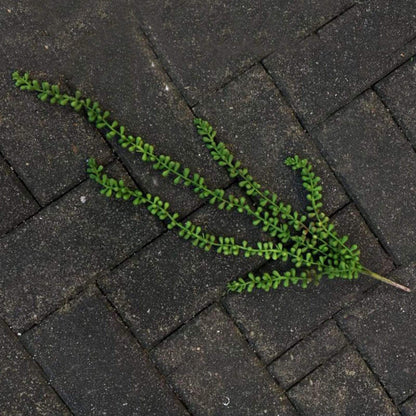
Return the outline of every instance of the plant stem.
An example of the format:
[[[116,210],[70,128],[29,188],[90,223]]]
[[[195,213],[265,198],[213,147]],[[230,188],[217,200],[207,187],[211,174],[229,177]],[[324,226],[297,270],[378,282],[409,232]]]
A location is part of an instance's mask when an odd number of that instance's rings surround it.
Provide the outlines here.
[[[364,268],[360,272],[365,275],[369,276],[375,279],[395,287],[399,289],[410,293],[411,289],[405,286],[393,281],[374,272],[368,269]]]

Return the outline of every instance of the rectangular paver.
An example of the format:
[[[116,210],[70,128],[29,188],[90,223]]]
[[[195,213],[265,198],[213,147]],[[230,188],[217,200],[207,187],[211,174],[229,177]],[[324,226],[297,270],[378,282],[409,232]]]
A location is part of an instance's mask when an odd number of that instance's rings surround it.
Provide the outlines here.
[[[0,281],[0,311],[5,320],[16,330],[21,330],[38,321],[42,316],[56,308],[66,298],[99,273],[119,263],[136,249],[158,235],[164,227],[150,215],[146,209],[103,197],[99,192],[99,187],[91,181],[87,181],[67,194],[56,203],[41,211],[29,221],[0,240],[0,262],[1,266]],[[125,171],[117,164],[110,172],[127,180]]]
[[[392,404],[390,400],[357,352],[351,349],[347,348],[331,360],[320,367],[290,390],[288,394],[295,406],[300,410],[301,414],[319,416],[399,416],[399,412]]]
[[[48,384],[42,374],[40,369],[30,356],[24,349],[17,338],[1,319],[0,322],[0,414],[6,416],[68,416],[71,414],[58,396]]]
[[[416,61],[412,58],[411,60],[394,71],[375,86],[376,90],[380,95],[388,107],[395,118],[403,129],[410,140],[414,148],[416,148],[416,96],[415,92],[416,78]]]
[[[0,200],[0,234],[2,234],[9,230],[36,212],[39,208],[39,206],[16,175],[10,166],[0,156],[0,187],[1,191]]]
[[[236,327],[225,313],[215,306],[203,312],[156,348],[153,355],[162,371],[178,393],[182,397],[193,416],[251,416],[255,415],[292,416],[297,415],[288,401],[250,349]]]
[[[415,294],[416,280],[415,263],[408,267],[400,269],[393,273],[391,278],[406,284],[414,290],[409,294],[387,286],[380,286],[375,291],[371,292],[361,301],[356,305],[338,315],[338,319],[341,326],[357,346],[359,350],[394,399],[398,403],[416,392],[416,298]]]
[[[287,95],[290,101],[305,124],[312,127],[323,120],[358,94],[380,79],[413,54],[416,49],[416,43],[413,38],[416,34],[416,18],[413,1],[405,0],[372,0],[359,3],[344,14],[327,25],[315,35],[309,37],[297,44],[289,44],[285,51],[278,51],[265,60],[265,64],[272,74],[278,84]]]
[[[375,282],[366,277],[362,277],[357,280],[349,281],[342,279],[328,280],[324,278],[318,287],[310,287],[306,290],[296,286],[286,288],[282,287],[267,293],[263,291],[254,291],[250,294],[232,294],[225,299],[227,309],[236,320],[253,347],[263,360],[268,363],[281,354],[320,325],[342,307],[360,296],[361,292],[372,286]],[[369,268],[382,274],[392,269],[392,263],[368,229],[356,209],[349,206],[339,212],[337,216],[338,228],[342,234],[350,235],[350,244],[357,243],[362,249],[362,260]],[[277,267],[271,263],[259,272],[264,272]]]
[[[208,304],[225,292],[226,284],[231,280],[242,276],[265,261],[262,257],[226,256],[219,254],[214,250],[207,252],[194,246],[177,235],[176,231],[172,230],[154,241],[98,282],[143,345],[150,346],[155,344],[183,323],[191,318]],[[189,219],[210,232],[219,235],[237,236],[238,241],[245,239],[253,245],[253,241],[267,240],[267,238],[254,227],[246,216],[233,211],[228,213],[211,206],[205,206],[197,211]],[[231,189],[238,192],[238,188]]]
[[[64,399],[74,414],[89,416],[115,415],[142,416],[184,416],[188,414],[162,380],[149,360],[130,333],[107,307],[103,298],[93,291],[89,291],[50,316],[35,328],[25,333],[22,338],[28,349],[34,354],[55,388]]]
[[[277,193],[281,200],[303,210],[307,202],[302,188],[300,175],[287,167],[284,162],[287,157],[297,154],[301,157],[307,157],[315,167],[315,172],[322,178],[324,210],[329,214],[347,203],[348,199],[326,163],[315,146],[313,141],[304,131],[263,67],[257,65],[212,95],[203,99],[194,110],[200,116],[208,120],[218,132],[217,139],[225,143],[237,159],[242,161],[243,165],[248,168],[252,176],[267,188]]]
[[[286,389],[298,381],[339,351],[347,344],[347,340],[333,320],[330,320],[322,325],[311,334],[286,352],[269,366],[269,370],[281,386]]]
[[[312,133],[320,143],[327,159],[357,205],[373,231],[401,265],[414,260],[416,253],[416,194],[414,184],[411,178],[416,178],[416,154],[375,93],[369,90],[329,119]]]
[[[223,2],[219,0],[207,2],[200,0],[193,2],[185,7],[179,7],[166,0],[147,0],[135,4],[146,31],[170,74],[190,103],[194,104],[208,91],[212,91],[243,68],[283,45],[314,30],[354,3],[350,0],[298,1],[281,1],[265,0],[254,2],[248,0]]]

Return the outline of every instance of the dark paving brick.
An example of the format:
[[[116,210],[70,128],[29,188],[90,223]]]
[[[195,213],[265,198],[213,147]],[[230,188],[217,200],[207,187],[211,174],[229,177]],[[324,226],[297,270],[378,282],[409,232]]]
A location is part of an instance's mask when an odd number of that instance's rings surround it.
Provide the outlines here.
[[[416,396],[414,396],[414,397],[410,399],[401,407],[401,411],[403,416],[415,416],[416,414]]]
[[[343,306],[357,299],[363,291],[369,288],[375,282],[368,278],[363,277],[355,281],[349,281],[341,279],[323,280],[320,285],[306,290],[299,287],[280,288],[272,292],[254,291],[250,294],[233,294],[227,297],[225,301],[228,310],[237,322],[256,351],[264,361],[268,362],[280,355],[331,316]],[[362,262],[369,268],[382,274],[392,269],[392,263],[368,229],[355,208],[348,206],[339,212],[336,219],[338,230],[342,230],[342,234],[350,235],[352,245],[355,241],[362,249]],[[272,262],[261,271],[270,271],[273,266]]]
[[[168,71],[190,103],[194,104],[208,90],[212,90],[234,75],[238,71],[283,45],[314,30],[352,4],[352,0],[296,1],[281,1],[277,3],[270,0],[251,2],[247,0],[222,2],[218,0],[209,2],[197,1],[183,7],[166,0],[149,0],[136,3],[137,8],[142,17],[145,30],[150,36],[159,56],[161,56]]]
[[[49,377],[54,387],[76,415],[126,415],[130,416],[155,415],[179,415],[183,416],[188,414],[165,385],[147,357],[129,332],[106,306],[102,297],[93,292],[89,292],[50,316],[39,325],[22,336],[23,341],[34,355]]]
[[[305,415],[322,416],[400,416],[397,411],[358,353],[348,348],[307,377],[289,391],[289,397],[296,407]]]
[[[286,389],[298,381],[339,351],[346,345],[347,340],[337,326],[332,320],[325,323],[316,330],[309,336],[297,344],[285,353],[269,366],[269,370],[283,388]]]
[[[44,206],[74,186],[86,177],[85,160],[89,157],[94,156],[102,162],[108,162],[111,157],[111,153],[104,141],[83,119],[69,110],[56,107],[40,102],[34,95],[23,92],[14,87],[10,80],[10,74],[7,73],[0,82],[0,88],[7,91],[0,115],[0,147],[1,151],[39,202]]]
[[[130,204],[108,199],[99,194],[97,185],[88,181],[73,190],[54,204],[41,211],[29,221],[0,240],[0,262],[2,271],[0,275],[0,296],[1,314],[8,323],[16,329],[26,328],[59,305],[63,299],[73,293],[89,279],[121,261],[136,249],[159,234],[163,228],[143,207],[139,209]],[[113,171],[115,175],[126,176],[118,165]]]
[[[217,307],[211,307],[157,347],[154,353],[154,358],[175,389],[185,402],[191,413],[197,416],[231,415],[240,416],[263,415],[283,416],[296,414],[292,407],[273,381],[270,376],[247,346],[246,342],[228,317]]]
[[[370,0],[357,5],[319,31],[318,35],[309,37],[298,44],[292,44],[284,51],[275,53],[264,62],[279,85],[289,97],[290,101],[302,119],[308,126],[312,126],[325,118],[382,77],[414,53],[416,44],[413,38],[416,34],[416,19],[413,0],[399,0],[393,2],[389,0]]]
[[[4,155],[40,203],[44,206],[85,178],[85,158],[93,156],[104,161],[110,161],[111,153],[101,136],[79,116],[68,109],[59,108],[41,102],[32,94],[18,90],[13,84],[10,74],[16,69],[30,72],[33,77],[59,84],[65,89],[65,85],[62,75],[62,57],[57,48],[56,39],[52,40],[50,31],[53,25],[54,15],[48,14],[46,3],[39,7],[26,1],[16,4],[2,5],[1,40],[0,53],[5,58],[0,61],[0,87],[4,94],[3,104],[0,113],[0,150]],[[61,36],[68,33],[60,27]],[[43,8],[43,16],[38,15]]]
[[[261,66],[256,66],[210,97],[206,98],[195,109],[196,113],[209,121],[218,131],[218,139],[225,142],[238,159],[249,169],[252,175],[269,189],[277,193],[282,200],[292,203],[298,208],[304,209],[306,202],[299,175],[286,167],[283,163],[287,157],[296,154],[300,156],[309,158],[316,168],[317,174],[321,177],[324,190],[324,207],[329,214],[347,203],[348,199],[337,181],[311,140],[304,132],[295,117],[292,110],[285,104],[284,100],[270,78]]]
[[[348,310],[339,314],[339,324],[352,339],[372,369],[392,396],[398,403],[416,392],[416,298],[414,290],[416,286],[416,280],[415,263],[408,267],[398,270],[392,275],[392,279],[401,281],[413,288],[413,292],[409,294],[387,286],[380,286],[374,292],[370,292],[362,301]]]
[[[158,153],[166,154],[204,176],[212,187],[221,187],[231,183],[225,171],[217,166],[205,148],[194,127],[192,113],[175,87],[161,68],[156,57],[152,52],[138,29],[138,24],[134,18],[122,14],[122,19],[110,27],[103,26],[97,27],[93,34],[83,37],[76,43],[71,44],[65,71],[73,86],[98,100],[104,108],[110,110],[113,116],[127,127],[132,134],[141,136],[148,142],[154,145]],[[187,188],[179,190],[169,179],[164,179],[136,154],[132,154],[125,150],[118,149],[121,158],[137,182],[143,187],[171,202],[172,209],[183,214],[189,213],[200,205],[201,201]],[[107,69],[97,77],[97,67],[104,67]],[[91,7],[85,3],[84,8]]]
[[[0,373],[0,414],[6,416],[70,416],[69,411],[42,376],[41,371],[21,345],[13,333],[8,329],[4,323],[0,320],[0,360],[1,364]]]
[[[28,192],[22,183],[17,177],[9,165],[0,157],[0,187],[1,191],[0,200],[0,234],[2,234],[9,230],[36,212],[39,208],[38,204]]]
[[[396,119],[410,140],[414,147],[416,147],[416,96],[415,92],[416,78],[416,63],[413,59],[403,65],[375,86],[377,92],[381,95],[383,100],[389,108]]]
[[[99,283],[119,312],[130,326],[143,345],[150,346],[159,341],[182,323],[189,319],[224,292],[227,282],[237,277],[243,276],[254,267],[258,267],[264,260],[260,257],[252,257],[248,259],[242,256],[237,257],[220,255],[213,251],[207,252],[191,245],[189,241],[185,241],[172,231],[165,234],[147,246],[126,262],[103,278]],[[266,238],[251,223],[247,216],[234,212],[223,212],[211,206],[206,206],[196,212],[190,219],[209,231],[219,235],[235,235],[239,240],[258,241]]]
[[[414,243],[416,236],[416,194],[414,184],[409,178],[416,178],[416,155],[410,144],[402,134],[375,93],[368,91],[332,117],[313,133],[320,143],[330,164],[358,206],[372,229],[400,264],[404,264],[414,260],[416,255],[416,247]]]

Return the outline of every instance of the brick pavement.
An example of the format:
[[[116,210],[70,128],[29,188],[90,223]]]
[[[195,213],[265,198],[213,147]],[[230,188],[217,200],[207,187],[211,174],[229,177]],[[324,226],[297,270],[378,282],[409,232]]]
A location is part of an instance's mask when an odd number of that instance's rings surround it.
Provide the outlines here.
[[[416,201],[416,99],[416,7],[413,0],[229,1],[189,2],[150,0],[43,2],[0,0],[0,87],[3,91],[0,125],[0,416],[86,415],[307,416],[416,416],[416,354],[415,297],[364,277],[354,282],[333,280],[307,290],[293,287],[267,293],[227,294],[227,281],[253,271],[283,266],[257,258],[228,258],[194,249],[142,209],[101,197],[85,174],[85,158],[93,155],[118,177],[170,200],[174,209],[214,231],[256,240],[259,233],[244,216],[214,210],[188,190],[171,186],[143,162],[102,137],[85,119],[67,109],[46,105],[14,88],[9,78],[13,69],[28,70],[36,77],[59,83],[69,92],[77,88],[99,100],[121,122],[157,146],[158,150],[201,172],[211,185],[239,193],[238,188],[210,158],[191,124],[194,116],[206,117],[218,130],[218,135],[257,177],[298,209],[306,200],[298,179],[282,162],[293,152],[310,158],[323,181],[324,207],[342,231],[361,247],[363,264],[416,289],[415,257]]]

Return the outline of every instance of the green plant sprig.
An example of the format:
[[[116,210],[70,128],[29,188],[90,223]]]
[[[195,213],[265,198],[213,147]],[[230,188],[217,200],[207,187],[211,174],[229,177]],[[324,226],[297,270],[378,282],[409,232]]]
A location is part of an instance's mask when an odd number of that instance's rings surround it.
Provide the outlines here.
[[[328,247],[325,237],[330,236],[331,240],[330,248],[336,248],[339,244],[344,250],[348,251],[350,256],[358,260],[359,252],[356,246],[349,248],[345,244],[348,238],[345,236],[339,239],[336,233],[332,231],[334,227],[331,223],[331,230],[326,228],[326,224],[330,219],[318,209],[322,207],[322,196],[320,192],[322,188],[319,184],[321,179],[312,172],[312,165],[305,159],[300,159],[297,155],[286,159],[285,164],[295,170],[301,170],[303,185],[309,192],[306,198],[312,203],[305,208],[309,211],[308,218],[316,217],[318,221],[317,225],[313,221],[309,226],[305,224],[306,216],[299,216],[295,210],[292,214],[292,207],[288,204],[277,203],[278,198],[276,194],[267,190],[263,191],[263,187],[259,183],[255,181],[246,168],[243,168],[241,162],[235,159],[224,143],[215,141],[216,132],[213,128],[207,121],[200,119],[195,119],[195,124],[198,132],[202,137],[204,143],[214,159],[222,166],[225,166],[231,178],[240,177],[239,186],[245,189],[247,194],[259,198],[260,206],[269,208],[270,213],[274,218],[282,214],[283,219],[288,219],[288,223],[296,229],[303,228],[306,234],[311,233],[317,236],[317,240],[323,244],[321,254],[329,256],[329,252],[324,253],[325,247]],[[323,238],[319,237],[323,234]]]
[[[287,251],[282,244],[275,244],[271,241],[257,242],[255,247],[249,245],[245,239],[240,245],[236,243],[234,237],[216,236],[203,231],[201,227],[193,224],[192,221],[180,222],[178,213],[171,213],[169,210],[169,203],[164,201],[158,196],[153,196],[149,193],[144,193],[137,189],[133,190],[125,185],[123,180],[118,180],[109,177],[103,173],[103,165],[97,165],[95,159],[89,159],[87,172],[92,179],[102,187],[101,193],[108,197],[114,196],[118,199],[122,199],[126,201],[133,199],[133,205],[139,205],[144,204],[150,212],[161,220],[168,221],[167,228],[170,229],[176,227],[180,230],[179,235],[185,239],[190,239],[193,245],[198,246],[208,251],[213,247],[220,253],[227,255],[239,255],[241,251],[245,257],[258,256],[275,260],[292,256],[298,261],[302,261],[300,257]],[[315,264],[309,261],[307,265],[311,266]]]
[[[149,193],[144,193],[137,189],[132,189],[126,186],[123,181],[108,177],[103,171],[103,165],[97,165],[95,159],[89,159],[87,170],[91,179],[102,186],[101,194],[126,201],[132,200],[134,206],[145,205],[150,212],[161,220],[166,221],[168,229],[178,228],[180,236],[186,240],[190,240],[193,245],[208,251],[215,247],[217,252],[226,255],[239,255],[241,251],[245,257],[258,256],[275,260],[290,256],[294,257],[297,262],[303,262],[298,267],[321,266],[311,260],[310,255],[305,263],[301,257],[287,251],[281,243],[275,245],[272,241],[257,242],[255,247],[249,245],[245,239],[241,244],[236,243],[234,237],[217,236],[203,231],[201,227],[194,224],[190,221],[180,222],[178,213],[171,213],[169,209],[169,203],[164,201],[157,196],[153,196]],[[259,276],[249,273],[247,281],[242,278],[232,282],[228,286],[230,290],[241,292],[245,290],[250,292],[256,287],[267,291],[282,284],[286,287],[290,284],[296,284],[301,283],[302,287],[306,287],[311,283],[318,284],[320,276],[302,271],[297,275],[294,267],[283,274],[273,270],[272,274],[266,273]]]
[[[85,109],[90,122],[94,123],[98,129],[107,129],[106,138],[111,139],[118,137],[118,142],[123,148],[127,148],[131,152],[136,152],[142,154],[142,160],[153,164],[154,169],[162,171],[163,176],[173,175],[175,184],[182,183],[186,186],[192,186],[193,190],[202,198],[208,198],[210,204],[217,204],[219,209],[229,210],[234,209],[241,213],[245,212],[254,218],[253,225],[262,225],[262,230],[269,233],[273,237],[278,237],[284,244],[293,239],[292,255],[284,255],[283,260],[287,261],[287,257],[293,257],[299,262],[298,258],[301,253],[299,247],[319,252],[324,255],[325,253],[315,246],[315,241],[311,240],[308,245],[305,238],[289,235],[287,224],[279,224],[279,217],[273,217],[261,206],[253,210],[243,197],[239,198],[232,195],[228,195],[228,199],[224,197],[225,191],[221,189],[210,190],[205,184],[205,179],[197,173],[192,174],[188,168],[182,168],[179,162],[174,161],[168,156],[156,154],[152,145],[145,143],[141,137],[135,137],[125,134],[126,129],[116,121],[109,121],[110,112],[101,110],[98,102],[94,102],[88,98],[84,99],[78,90],[73,97],[67,94],[61,94],[59,87],[45,82],[40,83],[36,80],[30,80],[28,72],[21,76],[15,71],[13,78],[18,86],[23,90],[33,91],[37,93],[40,100],[44,101],[49,100],[52,104],[69,105],[77,111]],[[292,209],[280,203],[283,219],[285,214]],[[292,216],[294,229],[299,229],[301,222]],[[304,258],[303,261],[309,264],[309,259]]]
[[[126,187],[124,183],[101,173],[103,166],[96,166],[94,159],[90,160],[88,170],[91,178],[101,185],[103,194],[126,200],[133,199],[133,205],[144,204],[153,215],[168,222],[168,228],[178,228],[180,237],[191,240],[192,244],[206,250],[216,247],[217,252],[228,255],[237,255],[241,252],[246,256],[258,255],[268,259],[291,260],[295,267],[282,274],[276,271],[257,276],[250,272],[246,280],[241,278],[227,285],[230,291],[251,291],[254,287],[266,290],[283,285],[296,284],[300,283],[304,287],[313,282],[317,285],[322,277],[352,279],[358,277],[359,273],[365,274],[406,291],[411,290],[371,271],[361,265],[359,257],[360,253],[356,245],[349,247],[345,244],[348,237],[338,237],[333,225],[325,214],[320,211],[322,205],[320,179],[313,173],[311,164],[305,159],[301,159],[297,156],[287,159],[285,163],[293,169],[301,171],[303,185],[308,192],[307,216],[300,214],[289,205],[278,202],[277,195],[263,188],[232,155],[223,143],[215,141],[215,131],[205,120],[195,119],[195,125],[211,155],[220,165],[226,167],[231,178],[240,177],[239,185],[249,197],[256,197],[260,204],[253,210],[244,197],[238,198],[232,195],[225,197],[225,191],[221,189],[212,190],[205,185],[205,180],[197,173],[192,174],[188,168],[184,168],[168,156],[156,154],[152,145],[144,142],[142,138],[125,134],[125,128],[116,121],[109,121],[110,112],[101,110],[98,103],[88,98],[84,99],[78,90],[74,96],[61,93],[58,86],[35,80],[31,80],[28,73],[21,75],[15,71],[12,76],[17,86],[24,90],[36,92],[40,100],[63,105],[70,105],[76,111],[85,110],[89,121],[95,123],[97,128],[106,130],[106,138],[111,139],[117,136],[119,144],[130,151],[140,153],[143,160],[152,163],[154,169],[161,171],[163,176],[173,175],[175,184],[182,183],[186,186],[192,186],[195,192],[202,198],[207,198],[211,204],[217,204],[220,209],[234,209],[254,217],[253,223],[272,236],[278,238],[279,242],[258,242],[256,247],[249,246],[245,240],[239,245],[233,237],[215,236],[205,232],[198,226],[189,221],[182,223],[179,219],[179,214],[169,212],[169,204],[156,196]]]

